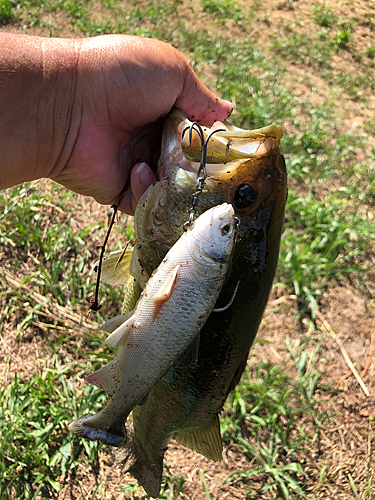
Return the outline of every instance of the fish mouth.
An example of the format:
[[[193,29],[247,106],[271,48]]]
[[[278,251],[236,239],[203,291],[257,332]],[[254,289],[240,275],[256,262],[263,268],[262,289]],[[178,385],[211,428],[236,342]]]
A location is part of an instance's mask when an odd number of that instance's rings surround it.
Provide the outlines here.
[[[135,214],[134,223],[138,241],[137,245],[138,259],[149,274],[154,270],[169,249],[181,235],[184,225],[189,221],[192,207],[196,216],[215,206],[225,203],[232,204],[236,216],[241,221],[239,236],[243,235],[247,227],[254,227],[260,224],[267,207],[272,204],[281,213],[286,194],[286,169],[280,150],[281,127],[271,126],[249,131],[237,128],[227,123],[216,123],[211,127],[202,127],[203,137],[207,138],[215,129],[225,129],[215,133],[208,142],[206,162],[207,177],[199,197],[194,195],[202,186],[201,182],[197,190],[197,175],[199,171],[202,149],[201,139],[197,131],[193,129],[190,135],[192,124],[180,110],[174,109],[164,123],[160,155],[157,172],[158,181],[148,188],[139,201]],[[148,249],[152,247],[152,260]]]
[[[215,122],[212,127],[196,125],[188,119],[182,111],[174,109],[171,113],[164,129],[162,149],[165,157],[173,158],[172,162],[160,162],[157,171],[158,180],[171,176],[168,168],[179,168],[187,172],[198,174],[202,152],[202,141],[207,141],[206,164],[208,177],[220,176],[224,180],[231,177],[242,163],[252,159],[257,160],[269,156],[279,149],[280,140],[283,135],[283,130],[280,126],[272,125],[252,130],[247,130],[233,126],[230,122]]]

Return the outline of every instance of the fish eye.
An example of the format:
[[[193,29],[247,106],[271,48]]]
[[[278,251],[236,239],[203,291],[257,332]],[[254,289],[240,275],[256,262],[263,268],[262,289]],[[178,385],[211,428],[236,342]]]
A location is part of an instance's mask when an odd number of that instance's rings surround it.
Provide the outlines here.
[[[246,184],[241,184],[236,190],[234,196],[234,204],[237,209],[243,209],[249,206],[255,202],[256,198],[256,194],[255,189],[250,185]]]
[[[227,224],[221,229],[221,233],[223,237],[224,236],[228,234],[230,230],[230,226],[231,225]]]

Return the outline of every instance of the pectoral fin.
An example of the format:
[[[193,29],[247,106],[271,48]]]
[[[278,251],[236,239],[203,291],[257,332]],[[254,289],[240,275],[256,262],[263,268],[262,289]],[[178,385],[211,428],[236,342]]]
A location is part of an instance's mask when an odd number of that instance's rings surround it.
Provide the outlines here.
[[[198,359],[199,346],[200,338],[199,333],[188,347],[173,364],[177,368],[185,368],[197,363]]]
[[[110,334],[104,341],[102,345],[111,345],[112,347],[116,347],[120,345],[125,343],[131,330],[134,323],[135,317],[133,313],[126,322],[122,323],[115,329]],[[126,316],[128,315],[123,315]]]
[[[108,333],[111,333],[124,323],[133,315],[133,311],[130,311],[130,312],[116,316],[107,321],[102,325],[99,328],[100,331],[104,331]]]
[[[154,303],[154,307],[153,320],[157,317],[161,310],[163,306],[170,298],[172,294],[175,285],[177,281],[179,272],[181,266],[179,263],[173,270],[166,279],[157,292],[153,298]]]
[[[90,383],[99,387],[106,391],[109,397],[111,397],[119,381],[116,368],[116,360],[115,360],[96,371],[86,377],[86,380]]]
[[[133,252],[133,248],[128,246],[125,250],[121,250],[112,252],[103,260],[101,270],[101,276],[100,278],[102,282],[107,283],[113,286],[126,284],[129,277],[129,266],[131,258]],[[92,273],[96,276],[98,271],[99,261],[97,261],[93,266]]]
[[[177,281],[179,270],[181,266],[179,263],[173,270],[167,278],[156,294],[155,293],[154,300],[156,302],[163,302],[167,301],[170,297],[172,293],[174,287]]]
[[[186,447],[194,450],[211,460],[220,462],[222,458],[222,445],[219,420],[217,414],[209,428],[191,433],[187,434],[182,434],[175,437],[176,441]]]

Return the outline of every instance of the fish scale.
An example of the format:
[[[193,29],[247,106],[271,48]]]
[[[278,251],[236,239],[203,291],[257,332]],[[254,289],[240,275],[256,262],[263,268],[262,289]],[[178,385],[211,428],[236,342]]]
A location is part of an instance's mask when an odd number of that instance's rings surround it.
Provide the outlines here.
[[[215,305],[227,273],[233,249],[237,228],[233,207],[225,203],[204,212],[171,249],[148,281],[132,315],[128,314],[107,322],[110,334],[104,343],[118,348],[115,360],[87,377],[87,381],[104,389],[109,394],[109,401],[101,411],[94,415],[90,414],[82,416],[70,424],[70,428],[74,433],[92,440],[96,439],[116,447],[126,436],[124,422],[134,406],[143,403],[149,392],[171,366],[177,363],[180,356],[190,346],[198,348],[199,343],[194,341]],[[197,353],[190,358],[195,361]]]
[[[222,447],[220,433],[219,416],[229,392],[236,386],[246,365],[249,351],[255,337],[268,299],[276,269],[287,194],[287,178],[284,158],[280,152],[281,128],[270,126],[253,132],[234,129],[236,136],[240,137],[243,152],[246,135],[251,142],[251,157],[216,165],[207,165],[207,181],[199,201],[198,214],[223,202],[231,203],[240,222],[239,236],[228,275],[219,298],[218,307],[229,303],[238,282],[238,289],[233,305],[223,312],[211,314],[201,331],[197,363],[186,367],[172,367],[152,389],[145,403],[133,409],[133,423],[128,426],[128,441],[121,444],[116,458],[123,466],[123,471],[131,473],[152,497],[158,497],[162,478],[164,452],[171,438],[175,438],[180,443],[216,461],[221,459]],[[199,164],[184,157],[181,144],[181,133],[190,123],[180,111],[174,110],[164,126],[161,153],[157,175],[160,180],[149,189],[139,203],[135,215],[136,244],[137,256],[144,267],[152,271],[181,233],[196,182],[196,174]],[[252,196],[243,197],[244,190],[248,189]],[[200,151],[188,156],[199,159]],[[212,154],[217,162],[221,155]],[[255,138],[259,136],[258,145],[254,145]],[[232,146],[236,147],[236,141],[231,141]]]

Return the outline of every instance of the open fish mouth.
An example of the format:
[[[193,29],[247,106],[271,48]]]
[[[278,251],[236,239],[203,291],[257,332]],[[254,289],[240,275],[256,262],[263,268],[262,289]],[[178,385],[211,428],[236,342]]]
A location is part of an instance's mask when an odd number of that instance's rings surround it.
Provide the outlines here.
[[[207,163],[212,164],[226,164],[233,161],[251,158],[258,158],[268,154],[267,142],[270,138],[280,140],[283,135],[283,131],[281,127],[273,125],[254,130],[247,130],[239,128],[226,124],[217,121],[212,128],[204,127],[200,127],[205,141],[209,140],[206,159]],[[182,132],[182,150],[186,159],[196,162],[200,160],[202,148],[200,138],[198,133],[191,122],[185,126]],[[182,123],[179,128],[181,132]],[[211,133],[215,131],[215,136]],[[190,121],[185,120],[185,123]]]
[[[213,176],[227,172],[231,175],[241,162],[251,159],[260,159],[269,155],[278,147],[280,140],[283,136],[283,129],[275,125],[270,125],[259,129],[247,130],[234,126],[228,122],[215,122],[212,127],[199,126],[203,137],[199,134],[198,129],[180,110],[174,109],[169,117],[167,128],[164,132],[164,152],[166,156],[173,157],[175,165],[187,172],[198,172],[202,151],[202,139],[207,140],[208,136],[206,162],[208,176]],[[169,162],[159,162],[158,171],[158,178],[162,179],[167,175],[166,166]]]
[[[251,217],[256,211],[271,203],[282,204],[285,200],[284,188],[286,183],[286,171],[284,159],[280,151],[280,139],[283,133],[281,128],[273,125],[255,130],[244,130],[225,123],[217,122],[211,127],[201,127],[204,140],[217,129],[207,142],[206,167],[207,177],[196,210],[197,216],[212,207],[226,202],[233,206],[236,214],[240,219]],[[147,189],[138,204],[135,214],[134,223],[137,236],[137,255],[149,276],[169,249],[181,235],[184,225],[189,219],[189,210],[192,206],[193,194],[197,186],[197,175],[199,170],[202,151],[202,143],[200,135],[192,124],[180,110],[174,109],[165,121],[163,130],[160,156],[157,171],[158,181]],[[137,258],[133,257],[131,269],[135,272]],[[241,224],[241,233],[245,230],[246,225]]]

